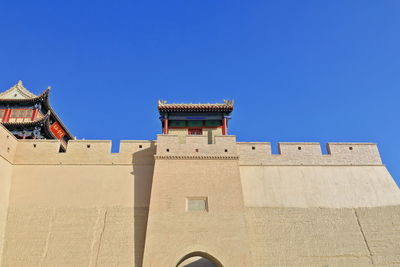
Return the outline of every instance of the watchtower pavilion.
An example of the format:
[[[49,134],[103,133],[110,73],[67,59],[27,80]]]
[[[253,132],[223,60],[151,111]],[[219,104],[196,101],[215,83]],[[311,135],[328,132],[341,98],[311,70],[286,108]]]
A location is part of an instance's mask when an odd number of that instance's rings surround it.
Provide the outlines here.
[[[30,92],[23,86],[22,81],[20,81],[15,85],[11,87],[11,88],[0,94],[0,123],[4,125],[17,139],[52,139],[59,140],[61,144],[60,151],[66,151],[67,142],[74,138],[54,111],[50,105],[49,100],[50,86],[39,95],[36,95]]]
[[[170,134],[182,136],[189,135],[204,135],[208,136],[208,143],[215,143],[214,136],[228,135],[228,121],[233,110],[233,101],[228,100],[224,100],[224,103],[206,104],[178,104],[172,103],[170,104],[165,101],[159,100],[158,103],[158,110],[160,114],[160,119],[162,123],[162,130],[163,134]]]

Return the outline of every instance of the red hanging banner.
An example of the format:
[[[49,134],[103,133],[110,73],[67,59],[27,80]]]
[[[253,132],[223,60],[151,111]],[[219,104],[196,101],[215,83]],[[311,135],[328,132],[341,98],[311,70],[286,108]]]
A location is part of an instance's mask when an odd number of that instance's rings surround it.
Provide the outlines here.
[[[54,135],[59,139],[60,139],[66,134],[65,132],[58,123],[59,122],[54,122],[56,123],[53,123],[50,127],[51,130]]]

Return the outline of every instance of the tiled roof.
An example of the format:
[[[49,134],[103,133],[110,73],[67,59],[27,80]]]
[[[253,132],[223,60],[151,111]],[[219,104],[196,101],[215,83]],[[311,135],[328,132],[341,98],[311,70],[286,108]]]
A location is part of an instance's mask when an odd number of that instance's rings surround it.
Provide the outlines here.
[[[19,98],[10,98],[6,99],[4,98],[0,98],[0,102],[4,102],[8,103],[12,102],[13,103],[21,103],[19,102],[26,103],[30,103],[34,102],[41,101],[48,97],[50,91],[50,87],[49,87],[39,95],[31,98],[27,98],[23,99]]]
[[[1,99],[0,97],[0,102],[7,103],[32,103],[44,101],[41,103],[43,103],[46,109],[50,111],[52,118],[54,118],[60,125],[65,131],[67,136],[71,139],[75,139],[74,138],[67,128],[55,112],[51,106],[49,102],[49,96],[51,87],[48,87],[47,89],[43,91],[40,95],[29,98],[21,99]],[[10,122],[10,124],[17,125],[15,122]],[[18,83],[18,86],[22,86],[22,83]],[[33,122],[26,122],[29,123],[35,123]]]
[[[161,112],[209,112],[207,111],[216,112],[232,112],[233,108],[233,101],[231,101],[225,100],[224,103],[205,103],[207,104],[200,103],[196,104],[190,103],[166,103],[166,101],[158,101],[158,110]]]
[[[36,96],[36,95],[32,93],[24,87],[21,80],[19,82],[7,90],[1,93],[0,94],[0,99],[4,99],[6,96],[8,94],[14,91],[14,92],[18,92],[25,98],[35,98]],[[21,99],[20,97],[19,99]]]

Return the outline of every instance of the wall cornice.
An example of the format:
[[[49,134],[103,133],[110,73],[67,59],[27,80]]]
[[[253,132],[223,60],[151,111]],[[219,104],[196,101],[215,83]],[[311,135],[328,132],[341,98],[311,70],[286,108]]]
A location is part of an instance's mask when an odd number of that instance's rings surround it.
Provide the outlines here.
[[[239,156],[235,155],[231,156],[229,155],[225,156],[213,155],[154,155],[155,159],[160,160],[239,160]]]

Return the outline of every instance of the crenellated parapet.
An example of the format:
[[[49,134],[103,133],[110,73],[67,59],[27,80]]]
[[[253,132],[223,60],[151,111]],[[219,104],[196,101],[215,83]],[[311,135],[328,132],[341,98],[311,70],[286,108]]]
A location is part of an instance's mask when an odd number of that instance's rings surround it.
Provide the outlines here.
[[[266,142],[264,143],[259,143],[248,142],[244,143],[238,143],[238,150],[241,165],[382,165],[382,163],[378,149],[376,144],[372,143],[327,143],[327,150],[328,154],[323,154],[322,152],[320,143],[303,143],[297,142],[290,143],[286,142],[282,143],[278,143],[278,148],[279,154],[272,154],[271,149],[271,144]]]
[[[157,143],[157,158],[182,159],[192,159],[196,158],[201,159],[217,159],[239,157],[241,165],[382,165],[381,159],[376,144],[370,143],[328,143],[327,148],[328,154],[323,154],[320,143],[315,143],[283,142],[278,144],[279,154],[272,154],[271,144],[266,142],[242,142],[236,143],[236,136],[216,136],[213,144],[207,143],[207,136],[191,136],[189,135],[184,137],[175,135],[159,135]]]
[[[327,143],[327,154],[323,154],[319,143],[278,143],[279,154],[272,154],[271,144],[266,142],[236,142],[236,135],[215,136],[215,142],[210,144],[207,136],[195,135],[182,136],[174,135],[158,135],[157,141],[141,140],[130,140],[120,141],[118,153],[111,153],[112,142],[108,140],[70,140],[66,151],[60,151],[60,143],[56,140],[23,140],[17,139],[2,126],[0,126],[0,155],[10,162],[17,164],[130,164],[134,163],[143,164],[152,164],[154,158],[163,159],[238,159],[241,165],[365,165],[382,165],[377,145],[372,143]]]
[[[215,136],[215,143],[209,144],[207,136],[197,135],[188,135],[183,137],[176,135],[158,135],[157,144],[157,151],[156,158],[161,159],[238,159],[236,140],[236,136],[229,135],[221,136]]]

